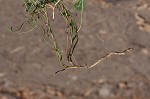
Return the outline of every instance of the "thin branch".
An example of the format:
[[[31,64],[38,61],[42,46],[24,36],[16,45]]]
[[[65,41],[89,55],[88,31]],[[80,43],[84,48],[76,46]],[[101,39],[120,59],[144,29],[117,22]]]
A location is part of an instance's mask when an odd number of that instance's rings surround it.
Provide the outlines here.
[[[102,61],[105,60],[113,55],[120,55],[118,56],[124,55],[128,52],[134,49],[131,48],[129,48],[121,52],[113,52],[108,54],[100,59],[92,65],[87,67],[89,68],[93,68],[94,67]]]

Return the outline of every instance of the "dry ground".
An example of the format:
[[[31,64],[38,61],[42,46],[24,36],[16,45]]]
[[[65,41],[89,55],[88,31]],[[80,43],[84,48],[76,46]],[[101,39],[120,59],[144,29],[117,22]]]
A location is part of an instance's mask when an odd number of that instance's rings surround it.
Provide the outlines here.
[[[1,0],[0,3],[0,72],[0,99],[150,99],[150,28],[150,0],[87,0],[86,8],[84,14],[84,23],[79,35],[80,39],[79,44],[76,50],[75,55],[80,64],[91,64],[103,56],[110,52],[117,51],[121,51],[127,48],[133,48],[133,51],[123,56],[114,56],[103,62],[99,64],[95,67],[90,69],[73,69],[67,70],[57,75],[51,79],[49,79],[50,75],[56,71],[61,68],[59,63],[55,56],[51,51],[50,47],[45,42],[42,37],[40,30],[36,30],[30,33],[17,35],[19,34],[9,32],[7,29],[8,26],[12,26],[16,27],[23,22],[23,17],[22,17],[16,13],[23,11],[21,0]],[[53,24],[55,29],[58,39],[62,40],[64,32],[63,27],[62,17],[58,16],[57,17]],[[66,2],[69,4],[72,2]]]

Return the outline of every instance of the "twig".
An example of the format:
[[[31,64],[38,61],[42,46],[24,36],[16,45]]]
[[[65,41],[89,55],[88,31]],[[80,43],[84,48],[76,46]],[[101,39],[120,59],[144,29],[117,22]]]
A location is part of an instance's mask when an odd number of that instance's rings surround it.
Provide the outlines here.
[[[92,65],[87,67],[89,68],[93,68],[94,67],[99,63],[104,60],[105,60],[113,55],[120,55],[118,56],[123,55],[124,55],[128,52],[134,49],[131,48],[129,48],[121,52],[113,52],[108,54],[100,59]]]

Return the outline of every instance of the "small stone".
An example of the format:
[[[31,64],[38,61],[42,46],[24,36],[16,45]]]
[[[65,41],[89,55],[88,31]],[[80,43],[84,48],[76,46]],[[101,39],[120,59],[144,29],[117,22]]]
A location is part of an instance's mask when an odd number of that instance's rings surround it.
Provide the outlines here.
[[[1,99],[9,99],[5,96],[2,96]]]
[[[4,77],[6,74],[4,73],[0,73],[0,78]]]
[[[148,55],[149,53],[148,49],[142,49],[142,53],[145,55]]]
[[[103,87],[99,89],[99,95],[103,97],[104,98],[112,95],[112,86],[106,85],[103,86]]]
[[[126,88],[127,87],[127,83],[125,82],[120,82],[118,85],[119,88],[122,89]]]
[[[56,96],[61,97],[64,95],[60,92],[58,90],[56,93]]]
[[[99,78],[98,83],[102,84],[106,82],[106,79],[100,79]]]
[[[72,80],[75,81],[79,78],[76,76],[72,76]]]

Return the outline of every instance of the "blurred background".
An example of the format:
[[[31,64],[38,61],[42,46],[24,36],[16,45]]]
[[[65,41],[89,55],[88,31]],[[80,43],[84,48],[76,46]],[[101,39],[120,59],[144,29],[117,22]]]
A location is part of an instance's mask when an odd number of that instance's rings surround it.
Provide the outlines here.
[[[82,29],[79,33],[79,43],[75,51],[75,56],[77,61],[81,64],[92,64],[105,55],[111,52],[118,51],[122,51],[128,48],[133,48],[133,51],[130,52],[123,56],[113,56],[104,61],[100,63],[96,66],[90,69],[70,69],[60,73],[50,79],[48,78],[58,70],[62,68],[62,67],[52,51],[51,48],[44,40],[40,29],[36,29],[30,33],[22,34],[13,33],[8,31],[8,27],[12,26],[18,28],[25,18],[18,14],[24,10],[21,0],[0,0],[0,72],[0,99],[150,99],[150,42],[150,1],[148,0],[90,0],[86,1],[86,7],[84,12]],[[55,20],[53,23],[54,30],[58,39],[60,43],[64,36],[65,31],[63,27],[64,25],[63,18],[58,14],[57,10]],[[70,8],[74,1],[64,0]],[[63,41],[62,45],[66,43]],[[79,18],[78,16],[75,18]]]

